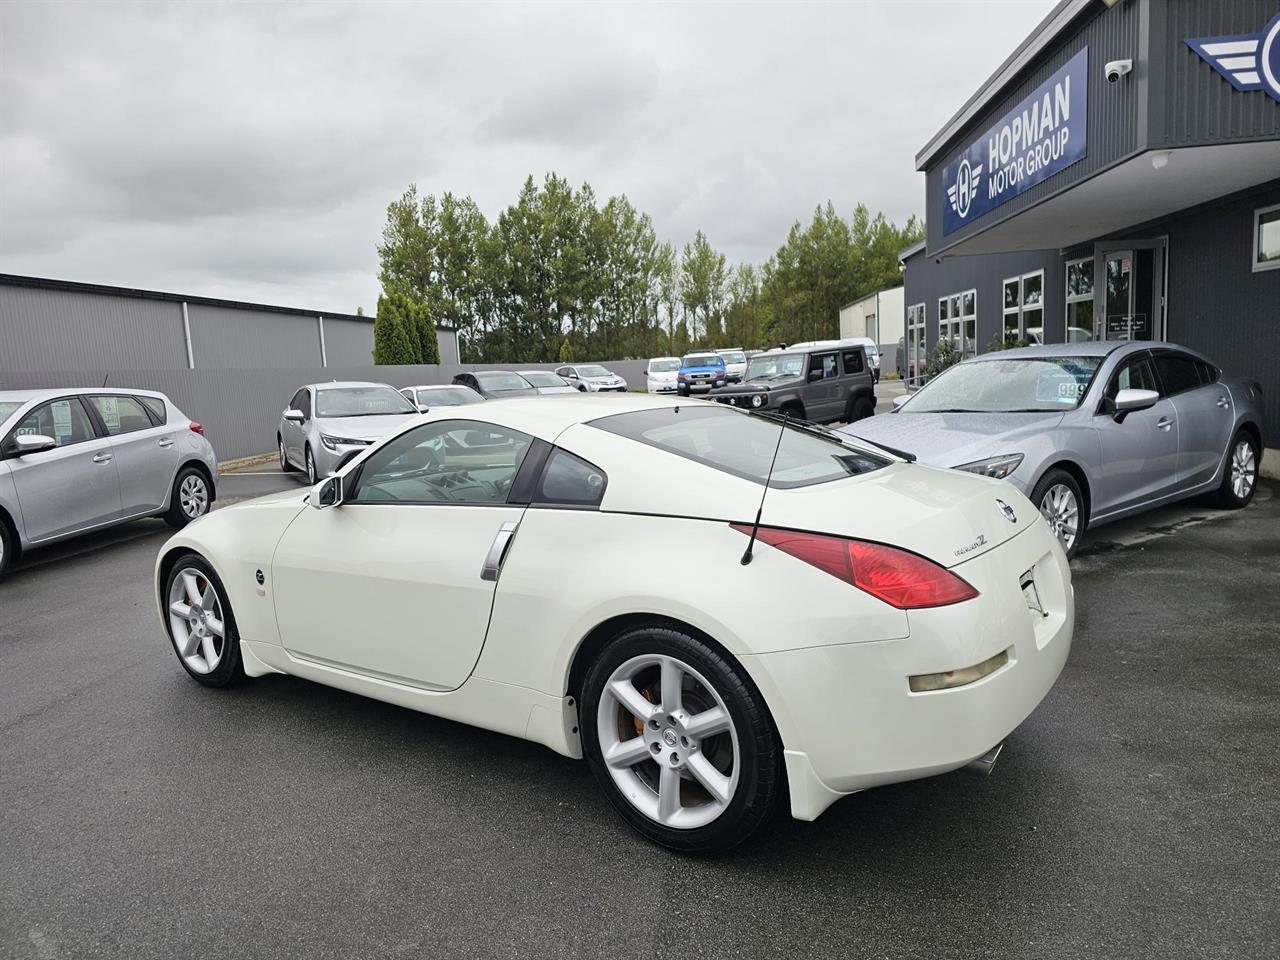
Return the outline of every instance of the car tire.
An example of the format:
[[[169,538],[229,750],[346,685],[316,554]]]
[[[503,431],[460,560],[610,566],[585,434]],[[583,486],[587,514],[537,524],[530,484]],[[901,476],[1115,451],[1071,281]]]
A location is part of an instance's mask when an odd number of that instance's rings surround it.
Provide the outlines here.
[[[309,486],[314,486],[318,479],[313,455],[309,444],[305,449],[305,472]]]
[[[1084,500],[1080,486],[1076,479],[1066,471],[1056,468],[1047,472],[1033,488],[1030,499],[1049,524],[1052,531],[1062,544],[1068,559],[1073,558],[1077,552],[1087,525],[1087,518],[1084,511]]]
[[[171,566],[164,585],[165,625],[173,649],[184,669],[196,682],[209,687],[224,687],[245,678],[236,622],[224,586],[207,561],[196,553],[188,553],[179,557]]]
[[[180,469],[174,482],[170,498],[170,505],[163,517],[166,523],[175,529],[181,529],[194,520],[208,513],[212,502],[210,486],[207,476],[197,467],[190,466]]]
[[[15,538],[4,520],[0,518],[0,580],[3,580],[14,558],[16,551]]]
[[[677,388],[677,395],[681,397],[685,397],[689,396],[689,392],[687,389]]]
[[[781,743],[762,697],[741,667],[706,642],[679,629],[657,624],[625,630],[605,646],[587,671],[582,687],[580,712],[584,751],[589,767],[616,810],[642,836],[669,849],[692,853],[720,853],[747,839],[767,821],[786,790]],[[664,681],[673,676],[679,681],[668,688],[679,691],[677,710],[663,710]],[[699,717],[710,732],[693,736]],[[630,694],[615,693],[629,686]]]
[[[283,473],[290,473],[295,472],[296,468],[294,468],[288,459],[283,438],[278,435],[278,448],[280,467]]]
[[[850,398],[847,409],[846,422],[854,422],[874,415],[874,407],[869,399],[864,396],[854,396]]]
[[[1214,497],[1215,504],[1226,509],[1241,509],[1250,503],[1256,490],[1259,470],[1259,451],[1257,441],[1245,430],[1239,430],[1233,438],[1227,453],[1222,482]]]

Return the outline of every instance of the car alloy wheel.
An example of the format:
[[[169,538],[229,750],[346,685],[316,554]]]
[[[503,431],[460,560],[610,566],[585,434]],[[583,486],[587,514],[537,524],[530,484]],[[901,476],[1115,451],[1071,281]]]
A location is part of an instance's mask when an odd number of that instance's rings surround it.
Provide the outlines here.
[[[282,438],[278,440],[280,469],[284,472],[289,472],[290,466],[287,456],[285,446]]]
[[[168,594],[168,605],[170,632],[177,652],[190,671],[196,674],[205,675],[212,673],[218,666],[226,652],[226,620],[221,599],[213,583],[204,572],[194,567],[184,567],[172,581]]]
[[[1257,479],[1257,461],[1252,444],[1249,440],[1241,438],[1237,440],[1232,453],[1231,464],[1231,491],[1239,501],[1248,501]]]
[[[614,670],[606,683],[596,716],[601,753],[610,775],[622,796],[645,817],[672,829],[692,829],[708,825],[726,811],[738,786],[741,757],[737,733],[723,698],[700,673],[681,660],[663,654],[646,654],[629,659]]]
[[[192,473],[183,480],[179,489],[179,499],[183,513],[190,519],[195,519],[203,515],[208,511],[209,503],[208,487],[203,477],[196,473]]]
[[[1040,510],[1055,535],[1062,543],[1064,549],[1069,553],[1075,544],[1079,523],[1079,506],[1074,492],[1067,485],[1059,483],[1051,486],[1045,493],[1040,504]]]
[[[315,465],[311,449],[307,448],[305,457],[306,471],[309,486],[313,485],[317,482]]]

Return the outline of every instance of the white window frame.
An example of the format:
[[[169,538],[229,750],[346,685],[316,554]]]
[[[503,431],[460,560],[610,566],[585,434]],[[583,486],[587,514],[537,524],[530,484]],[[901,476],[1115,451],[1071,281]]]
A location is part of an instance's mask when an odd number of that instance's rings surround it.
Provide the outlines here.
[[[1252,224],[1253,235],[1252,240],[1252,272],[1261,272],[1280,269],[1280,259],[1264,262],[1259,261],[1260,249],[1260,234],[1261,218],[1265,214],[1280,212],[1280,204],[1255,209],[1253,213]]]
[[[927,304],[922,301],[906,307],[906,335],[904,339],[904,348],[907,353],[903,366],[907,385],[918,383],[922,375],[923,360],[927,355],[926,337],[927,333]],[[912,355],[912,331],[915,331],[915,356]],[[911,372],[913,361],[915,370],[913,376]]]
[[[1094,290],[1096,286],[1097,278],[1093,276],[1091,288],[1087,294],[1072,294],[1070,288],[1070,279],[1071,269],[1087,263],[1091,265],[1095,263],[1094,257],[1090,256],[1071,260],[1064,263],[1064,311],[1063,342],[1067,342],[1070,323],[1070,307],[1073,303],[1094,302]],[[1093,326],[1093,340],[1100,340],[1097,319],[1095,315]]]
[[[1007,336],[1007,318],[1013,315],[1017,316],[1017,339],[1026,340],[1025,313],[1028,307],[1025,301],[1025,284],[1028,279],[1040,277],[1041,298],[1038,303],[1030,307],[1031,310],[1039,310],[1041,315],[1042,342],[1044,338],[1043,333],[1045,326],[1045,292],[1044,279],[1045,271],[1042,269],[1004,279],[1001,284],[1001,328],[999,334],[1002,344]],[[1018,283],[1018,304],[1016,308],[1004,307],[1004,288],[1011,283]]]
[[[974,356],[977,349],[977,327],[976,322],[977,306],[977,291],[975,287],[965,290],[952,293],[939,298],[938,339],[949,338],[962,357]],[[965,334],[965,327],[968,322],[973,322],[974,335],[972,349]],[[964,309],[965,298],[971,295],[973,299],[973,312],[966,313]],[[958,312],[953,316],[950,311],[949,304],[953,299],[959,302]],[[943,303],[948,305],[946,320],[943,319]]]

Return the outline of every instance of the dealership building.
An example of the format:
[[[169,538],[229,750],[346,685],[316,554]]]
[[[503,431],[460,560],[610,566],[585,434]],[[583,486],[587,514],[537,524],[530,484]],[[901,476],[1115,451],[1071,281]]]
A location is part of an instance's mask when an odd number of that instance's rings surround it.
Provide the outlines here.
[[[926,180],[927,240],[903,252],[907,370],[918,381],[925,355],[943,337],[970,355],[1009,341],[1056,342],[1096,339],[1168,340],[1201,351],[1229,373],[1258,380],[1265,390],[1268,466],[1275,470],[1280,444],[1280,0],[1063,0],[916,156]]]

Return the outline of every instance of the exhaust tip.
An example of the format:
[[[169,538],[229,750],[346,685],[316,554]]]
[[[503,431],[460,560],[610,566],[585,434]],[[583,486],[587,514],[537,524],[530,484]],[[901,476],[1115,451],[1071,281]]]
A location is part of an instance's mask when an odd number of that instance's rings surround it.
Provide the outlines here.
[[[965,772],[984,777],[989,776],[995,766],[1004,744],[1001,742],[981,756],[969,762],[962,768]]]

